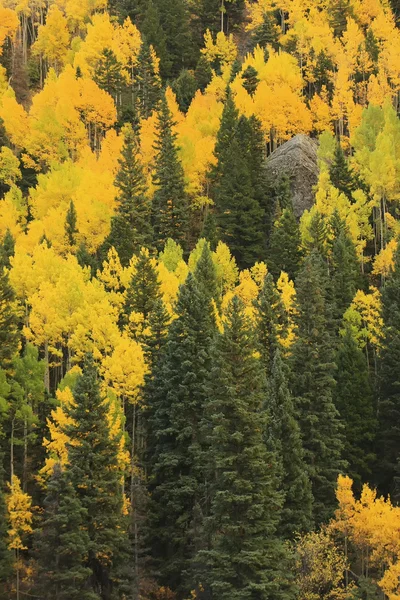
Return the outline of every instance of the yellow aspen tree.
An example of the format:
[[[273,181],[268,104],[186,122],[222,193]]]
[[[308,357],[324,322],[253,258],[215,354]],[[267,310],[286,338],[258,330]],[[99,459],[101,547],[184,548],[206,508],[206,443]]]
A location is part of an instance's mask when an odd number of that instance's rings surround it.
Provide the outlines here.
[[[10,527],[8,531],[9,540],[8,544],[10,549],[15,551],[16,590],[16,598],[19,600],[20,596],[20,574],[21,570],[20,551],[27,549],[25,542],[27,536],[33,532],[32,523],[33,519],[32,510],[32,499],[28,494],[22,491],[19,478],[15,475],[13,475],[9,489],[7,500],[8,521]]]
[[[69,47],[70,38],[67,26],[67,20],[60,9],[57,5],[51,5],[47,15],[45,24],[39,26],[37,38],[32,47],[32,53],[39,55],[46,61],[48,67],[53,67],[58,74],[66,60]]]

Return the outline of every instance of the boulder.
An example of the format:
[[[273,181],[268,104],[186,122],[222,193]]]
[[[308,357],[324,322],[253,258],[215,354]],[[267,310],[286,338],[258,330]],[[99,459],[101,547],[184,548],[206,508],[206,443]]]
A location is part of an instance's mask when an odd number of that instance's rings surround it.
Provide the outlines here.
[[[300,218],[304,211],[310,209],[314,202],[315,195],[313,187],[317,184],[319,171],[317,161],[317,156],[318,142],[303,134],[299,134],[276,149],[267,159],[265,165],[269,178],[274,179],[282,175],[287,175],[290,181],[294,212],[297,218]]]

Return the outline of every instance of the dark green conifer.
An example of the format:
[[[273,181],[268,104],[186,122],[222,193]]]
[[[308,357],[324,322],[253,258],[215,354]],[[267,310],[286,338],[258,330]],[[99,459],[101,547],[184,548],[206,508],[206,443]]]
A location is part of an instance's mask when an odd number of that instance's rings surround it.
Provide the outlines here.
[[[187,244],[189,217],[189,210],[188,199],[185,188],[183,169],[178,154],[178,149],[176,143],[176,134],[172,132],[174,125],[165,95],[164,95],[160,106],[160,110],[158,114],[157,135],[155,146],[156,155],[155,159],[154,182],[156,188],[153,200],[153,220],[156,249],[161,250],[169,237],[179,243],[185,248]]]
[[[176,99],[178,103],[180,110],[186,113],[198,88],[198,85],[195,76],[193,72],[183,68],[178,77],[172,83],[171,87],[176,96]]]
[[[8,269],[11,267],[10,261],[10,257],[14,256],[15,248],[15,240],[9,228],[7,230],[2,241],[0,248],[0,264]]]
[[[135,267],[126,295],[124,309],[124,319],[127,320],[132,312],[136,312],[142,315],[146,323],[156,304],[161,298],[160,286],[157,273],[152,263],[152,259],[147,250],[143,249],[139,253]]]
[[[267,443],[271,450],[276,452],[281,468],[281,476],[279,489],[284,492],[284,500],[278,532],[281,536],[287,539],[294,539],[295,534],[310,530],[312,526],[312,504],[313,500],[310,480],[305,460],[300,428],[297,418],[293,400],[288,385],[287,372],[278,347],[275,353],[273,361],[271,374],[268,381],[268,391],[266,407],[268,413],[267,436]]]
[[[386,280],[382,293],[383,319],[384,324],[383,333],[382,348],[379,357],[379,431],[378,438],[380,442],[378,447],[379,467],[379,481],[382,491],[387,493],[393,491],[397,462],[400,455],[400,250],[398,249],[395,255],[395,269],[391,276]]]
[[[259,82],[258,73],[256,69],[252,66],[248,66],[242,74],[243,85],[244,89],[248,92],[250,96],[253,96],[257,88]]]
[[[187,595],[193,584],[193,560],[204,541],[201,515],[206,510],[205,463],[202,424],[207,396],[207,387],[211,364],[211,345],[215,330],[214,314],[210,300],[210,293],[189,274],[186,282],[180,289],[176,310],[178,317],[170,325],[166,345],[155,370],[151,396],[147,401],[150,412],[149,418],[150,438],[154,444],[150,451],[150,476],[149,487],[153,508],[152,538],[151,542],[152,554],[159,566],[162,584]]]
[[[59,464],[56,464],[48,484],[42,520],[39,528],[36,532],[35,552],[37,559],[38,570],[36,579],[35,592],[44,600],[95,600],[100,597],[91,589],[90,582],[91,570],[87,565],[89,553],[90,541],[88,533],[84,526],[87,521],[87,515],[71,483]]]
[[[102,53],[99,60],[95,71],[94,78],[99,87],[111,95],[114,99],[117,105],[120,103],[120,97],[124,84],[124,79],[122,73],[122,64],[117,59],[113,51],[109,48],[105,48]]]
[[[332,333],[329,328],[330,316],[327,296],[326,266],[320,255],[315,251],[306,259],[296,281],[298,307],[297,322],[297,338],[292,348],[291,371],[291,387],[302,433],[305,452],[305,458],[309,471],[314,500],[314,518],[317,524],[327,521],[331,516],[336,505],[335,492],[337,477],[343,466],[342,458],[343,444],[339,416],[334,404],[335,375],[336,367],[333,348]]]
[[[126,126],[123,149],[119,161],[119,169],[115,181],[115,185],[118,190],[118,206],[115,214],[112,218],[110,233],[104,245],[104,254],[112,245],[117,250],[122,266],[127,267],[133,255],[143,247],[150,247],[153,235],[151,224],[151,206],[150,201],[146,194],[146,183],[142,165],[138,157],[140,144],[138,133],[134,131],[132,127]]]
[[[291,203],[289,206],[278,212],[270,237],[267,254],[267,262],[269,270],[276,279],[279,278],[281,271],[285,271],[289,275],[290,279],[294,280],[300,268],[302,258],[301,241],[299,226],[294,214]]]
[[[176,78],[183,68],[189,68],[195,64],[195,57],[192,36],[190,30],[190,15],[187,2],[184,0],[174,0],[174,3],[169,0],[157,0],[160,13],[160,20],[165,34],[166,44],[166,60],[160,62],[160,69],[163,80]]]
[[[144,41],[141,46],[138,58],[136,94],[137,95],[140,114],[142,118],[147,119],[158,106],[162,95],[161,88],[161,83],[158,75],[155,70],[155,67],[150,47],[148,43]]]
[[[261,361],[256,355],[257,343],[252,325],[243,312],[243,303],[235,296],[229,308],[223,334],[219,335],[216,343],[207,410],[210,435],[210,468],[213,474],[211,481],[211,512],[208,525],[210,534],[211,548],[200,553],[207,566],[203,581],[198,582],[211,590],[211,596],[220,600],[269,599],[293,598],[294,594],[285,578],[285,553],[276,532],[279,521],[282,499],[277,489],[277,463],[275,455],[267,449],[263,437],[266,425],[266,414],[263,408],[265,389],[265,380]]]
[[[264,281],[263,286],[255,303],[257,329],[261,355],[267,378],[271,375],[274,357],[278,346],[278,329],[283,313],[283,307],[278,293],[275,287],[272,275],[268,273]]]
[[[131,589],[132,570],[130,566],[129,544],[126,526],[126,519],[123,515],[122,474],[119,466],[118,455],[119,441],[118,437],[111,437],[107,417],[108,407],[101,395],[98,372],[92,357],[88,355],[84,360],[82,376],[77,381],[74,392],[75,404],[67,411],[74,424],[69,426],[66,432],[70,440],[68,447],[68,465],[66,477],[76,491],[78,499],[84,511],[83,526],[89,537],[88,557],[86,565],[91,571],[90,582],[91,588],[101,600],[108,600],[112,598],[123,598]]]
[[[71,199],[69,206],[66,216],[65,223],[65,233],[66,239],[68,244],[71,248],[75,246],[76,242],[76,236],[78,232],[77,225],[77,214],[74,203]]]
[[[337,369],[336,375],[335,404],[339,412],[344,429],[344,456],[349,464],[346,471],[360,490],[363,483],[369,481],[371,473],[371,467],[375,459],[374,450],[374,444],[377,426],[372,391],[365,354],[359,347],[348,327],[347,327],[340,338],[336,357]]]
[[[160,62],[163,74],[165,69],[169,69],[171,62],[170,56],[168,56],[166,35],[162,24],[162,19],[160,15],[159,2],[158,0],[147,0],[145,9],[143,9],[143,17],[140,24],[140,30],[145,40],[146,44],[153,47]]]
[[[341,144],[337,143],[335,150],[333,162],[329,172],[330,178],[332,183],[338,190],[346,195],[350,200],[352,192],[356,189],[354,178],[350,169],[343,150]]]
[[[254,46],[258,45],[262,48],[266,48],[268,46],[272,46],[276,51],[278,48],[279,31],[276,26],[277,25],[275,16],[272,11],[266,11],[263,15],[263,19],[262,24],[257,27],[254,32],[252,38],[252,42]]]

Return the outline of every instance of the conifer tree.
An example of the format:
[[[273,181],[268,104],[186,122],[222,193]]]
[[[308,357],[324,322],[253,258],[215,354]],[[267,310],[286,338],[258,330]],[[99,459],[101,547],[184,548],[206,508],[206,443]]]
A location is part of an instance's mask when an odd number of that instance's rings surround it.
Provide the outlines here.
[[[158,250],[162,249],[166,241],[170,238],[179,243],[185,248],[187,244],[187,239],[189,219],[189,210],[188,199],[185,189],[183,169],[178,154],[178,149],[176,143],[176,135],[173,131],[174,124],[165,95],[161,102],[157,126],[157,137],[155,145],[156,156],[155,160],[154,183],[156,187],[153,200],[153,217],[155,244]]]
[[[238,114],[229,88],[222,116],[215,148],[215,155],[218,162],[212,173],[217,222],[220,238],[228,244],[239,265],[243,268],[249,267],[265,255],[265,247],[263,229],[263,220],[264,212],[256,195],[250,165],[248,149],[242,137]]]
[[[112,96],[118,106],[120,103],[120,97],[124,84],[124,79],[122,73],[122,66],[117,59],[114,52],[109,48],[105,48],[100,56],[94,76],[94,80],[100,88],[104,90]]]
[[[148,247],[152,244],[151,209],[150,201],[146,194],[146,184],[142,165],[139,159],[140,143],[138,133],[130,126],[126,126],[123,149],[119,163],[119,169],[115,181],[115,185],[118,190],[118,206],[116,212],[111,221],[111,231],[103,247],[106,252],[112,245],[117,250],[122,266],[127,267],[133,255],[143,247]]]
[[[346,195],[351,200],[351,194],[355,189],[355,182],[344,153],[342,147],[339,142],[336,146],[334,156],[334,160],[329,172],[330,178],[332,183],[338,190]]]
[[[272,46],[276,51],[279,45],[278,42],[279,36],[278,31],[276,27],[276,20],[273,11],[265,11],[263,15],[263,19],[261,24],[255,30],[252,37],[252,42],[254,46],[258,45],[262,48],[266,48],[268,46]]]
[[[265,279],[260,293],[255,303],[256,311],[257,309],[256,317],[257,329],[262,360],[267,378],[271,375],[274,357],[278,347],[278,332],[279,322],[283,314],[283,307],[278,293],[275,287],[272,275],[268,273]]]
[[[336,360],[337,364],[335,398],[335,404],[339,412],[344,429],[344,456],[348,463],[347,473],[361,490],[361,484],[367,482],[371,474],[371,468],[375,459],[374,450],[374,444],[377,426],[370,379],[365,355],[358,345],[350,331],[348,326],[339,341]]]
[[[170,65],[171,61],[168,55],[166,44],[167,41],[164,29],[161,23],[162,21],[160,14],[159,3],[157,0],[148,0],[146,3],[146,7],[143,11],[143,17],[140,24],[140,30],[146,42],[146,44],[154,48],[156,54],[160,62],[162,73],[171,66]]]
[[[124,309],[124,319],[126,322],[133,311],[141,314],[145,323],[146,323],[157,302],[161,299],[160,285],[158,280],[158,276],[149,253],[146,249],[142,249],[139,253],[135,268],[126,295]]]
[[[216,270],[213,262],[209,244],[205,242],[202,249],[201,255],[196,265],[194,275],[198,286],[204,296],[211,304],[213,301],[218,308],[221,302],[219,285],[217,279]]]
[[[137,94],[140,116],[146,120],[158,106],[162,95],[160,79],[155,67],[154,61],[151,48],[148,43],[144,41],[141,46],[138,58],[136,95]]]
[[[243,71],[242,75],[243,85],[244,89],[248,92],[250,96],[253,96],[257,88],[259,81],[258,77],[258,73],[256,69],[250,65]]]
[[[123,598],[123,594],[130,591],[130,568],[129,543],[126,528],[126,519],[123,515],[122,476],[117,458],[119,442],[118,435],[111,438],[107,415],[107,405],[101,396],[98,372],[92,357],[88,355],[84,360],[82,376],[77,381],[74,392],[75,404],[69,408],[68,413],[74,423],[65,430],[70,441],[68,445],[68,465],[66,477],[76,491],[79,502],[84,512],[83,527],[87,532],[89,537],[88,559],[86,565],[91,571],[90,582],[93,592],[103,600],[114,598]]]
[[[335,385],[334,377],[336,369],[332,337],[329,325],[330,321],[329,307],[326,295],[327,286],[324,261],[317,252],[313,251],[306,259],[296,281],[296,287],[298,304],[297,325],[297,338],[292,348],[291,372],[291,387],[298,413],[305,451],[305,460],[309,470],[314,500],[314,518],[317,524],[328,521],[335,506],[335,489],[337,477],[343,466],[342,457],[343,446],[339,416],[334,404],[333,396]]]
[[[252,326],[248,318],[244,316],[242,303],[236,296],[230,304],[223,334],[219,335],[216,343],[207,410],[210,435],[210,468],[214,474],[211,480],[211,512],[208,525],[210,534],[211,548],[201,553],[207,566],[202,583],[211,589],[211,596],[221,600],[248,599],[255,597],[261,599],[293,597],[290,587],[285,585],[285,557],[281,543],[276,534],[282,499],[277,490],[277,464],[275,455],[267,450],[263,437],[263,430],[266,425],[266,414],[263,410],[265,381],[262,364],[256,354],[257,344]]]
[[[99,596],[90,587],[91,570],[87,565],[90,542],[88,533],[84,526],[87,519],[87,515],[71,483],[66,476],[58,462],[48,483],[47,493],[44,503],[43,519],[40,527],[36,533],[35,553],[37,557],[38,571],[36,581],[35,591],[44,600],[96,600]]]
[[[190,28],[190,17],[187,3],[183,0],[175,0],[173,3],[168,0],[157,0],[159,6],[160,18],[166,41],[166,56],[167,60],[161,62],[160,68],[163,79],[173,78],[177,77],[182,69],[192,66],[194,59],[194,54],[193,43]]]
[[[290,279],[294,280],[299,270],[302,258],[301,243],[301,238],[298,224],[294,214],[291,204],[282,211],[278,213],[277,218],[273,226],[269,242],[267,254],[267,262],[269,270],[277,280],[282,270],[288,273]]]
[[[16,305],[16,300],[14,291],[10,284],[8,274],[4,266],[0,262],[0,367],[6,371],[10,369],[18,347],[20,336],[18,328],[19,320]]]
[[[387,492],[393,491],[394,480],[397,462],[400,455],[400,430],[399,426],[400,418],[400,312],[400,249],[397,249],[395,256],[395,270],[385,283],[382,293],[383,317],[384,325],[382,347],[379,358],[379,441],[379,481],[382,491]]]
[[[10,230],[11,229],[7,229],[1,244],[0,249],[0,264],[9,269],[11,265],[10,262],[10,257],[14,256],[15,250],[15,240]]]
[[[197,283],[193,274],[189,274],[185,284],[181,286],[176,307],[177,318],[170,325],[166,346],[155,371],[152,388],[153,394],[148,400],[150,437],[154,444],[150,451],[150,491],[153,505],[152,552],[159,566],[162,584],[186,594],[192,589],[192,560],[203,541],[199,516],[205,511],[205,464],[202,434],[202,423],[207,395],[207,386],[211,363],[211,344],[215,331],[215,322],[209,292]]]
[[[66,216],[65,223],[65,231],[66,239],[68,244],[71,248],[75,246],[76,242],[76,234],[78,233],[77,224],[77,214],[74,203],[71,199],[69,206]]]
[[[269,446],[276,454],[279,459],[281,467],[281,480],[279,488],[284,492],[284,500],[278,532],[283,538],[292,539],[296,533],[310,530],[312,525],[312,491],[307,468],[304,457],[304,452],[300,429],[292,397],[288,385],[288,380],[285,366],[278,347],[275,353],[273,361],[271,375],[268,381],[267,412],[268,412],[267,441]]]

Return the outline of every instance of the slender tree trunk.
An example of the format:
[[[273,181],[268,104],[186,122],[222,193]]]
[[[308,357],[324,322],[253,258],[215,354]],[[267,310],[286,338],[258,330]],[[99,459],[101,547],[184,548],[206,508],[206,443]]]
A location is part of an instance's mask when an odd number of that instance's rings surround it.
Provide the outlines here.
[[[23,466],[23,479],[22,483],[23,491],[26,492],[27,488],[27,475],[28,467],[27,469],[28,451],[28,429],[27,418],[25,415],[24,420],[23,437],[24,441],[24,445]]]

